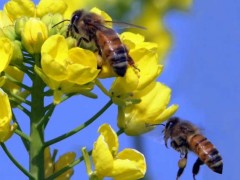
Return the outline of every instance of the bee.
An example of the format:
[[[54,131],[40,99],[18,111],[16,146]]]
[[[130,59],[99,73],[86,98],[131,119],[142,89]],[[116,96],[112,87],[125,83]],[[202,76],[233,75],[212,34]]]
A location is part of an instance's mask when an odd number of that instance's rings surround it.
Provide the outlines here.
[[[171,140],[170,144],[172,148],[179,152],[181,158],[178,163],[179,169],[177,173],[177,180],[181,176],[183,172],[187,162],[187,156],[189,150],[195,153],[198,157],[193,167],[192,171],[193,175],[193,179],[195,180],[195,177],[198,173],[201,165],[205,164],[216,173],[222,174],[223,167],[223,163],[222,158],[218,151],[210,141],[199,132],[201,131],[190,122],[182,120],[177,117],[171,117],[167,122],[163,131],[164,135],[165,146],[168,147],[168,140]]]
[[[100,56],[109,63],[110,66],[117,75],[122,77],[125,75],[128,65],[135,67],[137,69],[134,65],[134,61],[129,55],[128,51],[125,45],[121,41],[117,33],[111,28],[105,26],[106,22],[103,17],[94,13],[83,11],[85,10],[78,10],[73,13],[67,32],[67,36],[74,36],[74,34],[78,34],[81,36],[78,41],[78,46],[83,41],[87,43],[94,42]],[[101,69],[102,63],[98,63],[98,68]],[[140,26],[133,25],[133,26],[140,27]],[[130,25],[132,24],[124,23]]]

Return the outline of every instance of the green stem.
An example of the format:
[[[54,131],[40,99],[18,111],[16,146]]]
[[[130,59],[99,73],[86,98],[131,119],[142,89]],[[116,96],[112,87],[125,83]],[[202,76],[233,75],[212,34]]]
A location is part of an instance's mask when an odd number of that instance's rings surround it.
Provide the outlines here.
[[[4,151],[9,158],[18,169],[22,171],[25,175],[29,177],[29,179],[34,180],[35,178],[31,175],[32,174],[28,172],[25,168],[21,166],[22,165],[18,163],[18,162],[11,154],[8,150],[4,143],[1,143],[1,146]]]
[[[73,135],[85,128],[93,122],[100,116],[112,105],[112,101],[110,100],[107,104],[92,117],[84,123],[71,131],[62,135],[58,137],[48,141],[45,143],[45,147],[49,146],[56,143]]]
[[[27,151],[29,151],[29,144],[30,140],[29,136],[28,136],[22,132],[22,130],[18,122],[14,113],[15,112],[12,112],[13,116],[13,123],[14,121],[17,125],[17,130],[16,128],[15,133],[19,135]]]
[[[28,105],[31,106],[31,102],[13,93],[9,91],[8,90],[8,94],[9,94],[18,101],[19,101]]]
[[[52,157],[52,162],[55,162],[58,151],[57,149],[54,149]]]
[[[124,130],[123,129],[119,129],[116,134],[119,136],[123,133],[124,133]]]
[[[44,83],[41,78],[37,75],[35,75],[34,79],[33,77],[33,82],[31,94],[32,99],[31,100],[31,104],[30,125],[30,136],[31,140],[30,145],[30,171],[31,173],[36,179],[41,180],[45,178],[44,175],[44,130],[42,126],[38,126],[39,121],[44,117],[44,87],[45,87]],[[35,61],[38,66],[40,63],[40,56],[35,55]]]
[[[56,106],[53,104],[52,103],[49,107],[49,108],[47,112],[46,114],[45,112],[45,114],[40,121],[39,120],[38,126],[42,126],[43,124],[44,130],[47,125],[54,110]],[[45,110],[47,108],[44,108],[44,112]]]
[[[110,97],[109,91],[106,89],[98,79],[96,79],[95,83],[99,88],[106,96]]]
[[[20,104],[19,103],[16,107],[26,114],[29,118],[30,115],[30,111],[28,111],[25,107]]]
[[[17,129],[15,131],[15,133],[21,137],[22,140],[25,140],[23,141],[24,142],[24,144],[27,144],[27,142],[30,142],[30,137],[26,135],[25,133],[23,133],[23,132]],[[29,146],[28,144],[27,146]],[[28,141],[26,142],[26,141]],[[26,146],[26,145],[25,145]],[[28,148],[27,149],[28,149]]]

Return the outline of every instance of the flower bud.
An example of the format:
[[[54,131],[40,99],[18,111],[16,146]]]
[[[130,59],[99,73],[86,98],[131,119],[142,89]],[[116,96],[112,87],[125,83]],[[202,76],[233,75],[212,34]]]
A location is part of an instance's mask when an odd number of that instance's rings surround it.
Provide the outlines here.
[[[12,42],[14,50],[13,51],[12,59],[11,60],[11,64],[18,64],[22,62],[23,58],[22,49],[22,45],[20,41],[15,40],[15,41]]]
[[[15,23],[15,32],[18,37],[21,37],[21,34],[25,25],[25,24],[28,20],[30,18],[23,16],[25,17],[22,17],[16,20]]]
[[[8,26],[6,27],[5,27],[2,29],[5,36],[6,37],[12,41],[14,41],[15,40],[17,36],[15,32],[14,26]]]
[[[30,18],[26,23],[23,29],[22,34],[22,43],[25,49],[31,54],[40,53],[42,44],[48,37],[48,31],[46,26],[43,22],[36,18]]]
[[[70,49],[74,47],[76,47],[77,41],[75,38],[69,37],[67,38],[66,39],[69,50]]]
[[[47,14],[40,19],[45,23],[47,27],[49,32],[49,36],[52,35],[57,34],[63,26],[65,24],[61,23],[58,25],[54,27],[52,27],[63,20],[63,16],[60,14]]]

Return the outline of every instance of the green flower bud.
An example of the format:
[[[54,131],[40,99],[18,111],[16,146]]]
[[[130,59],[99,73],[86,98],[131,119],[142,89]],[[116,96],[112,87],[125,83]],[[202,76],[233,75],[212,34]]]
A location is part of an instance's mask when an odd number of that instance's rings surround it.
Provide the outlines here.
[[[22,17],[18,19],[15,21],[15,32],[19,39],[20,39],[21,35],[22,32],[25,24],[28,20],[30,18],[26,17]]]
[[[12,42],[14,50],[13,51],[12,59],[11,60],[11,64],[18,64],[22,62],[23,58],[22,49],[22,45],[20,41],[15,40],[15,41]]]
[[[75,38],[69,37],[67,38],[66,39],[69,50],[70,49],[74,47],[76,47],[77,41]]]
[[[60,14],[48,14],[46,15],[41,18],[42,22],[44,22],[45,23],[47,27],[49,32],[49,36],[52,35],[59,33],[60,29],[62,28],[64,24],[62,23],[61,23],[58,25],[54,27],[52,27],[63,20],[63,16]]]

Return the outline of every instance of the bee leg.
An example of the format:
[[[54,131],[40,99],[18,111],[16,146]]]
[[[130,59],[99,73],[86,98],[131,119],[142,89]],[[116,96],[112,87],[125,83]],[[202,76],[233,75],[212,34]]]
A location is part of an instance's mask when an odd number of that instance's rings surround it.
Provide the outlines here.
[[[80,46],[81,42],[83,41],[87,43],[91,42],[90,41],[90,40],[84,37],[80,37],[77,43],[77,46]]]
[[[187,162],[187,157],[188,153],[186,152],[185,156],[178,161],[178,164],[179,170],[178,170],[176,179],[178,180],[179,178],[182,174],[186,166]]]
[[[200,169],[200,166],[204,164],[205,163],[198,158],[194,164],[192,171],[193,175],[193,179],[196,180],[195,177],[198,173]]]
[[[135,69],[140,72],[140,69],[136,67],[134,62],[132,58],[128,55],[128,59],[127,60],[129,65],[133,67]]]
[[[72,36],[72,27],[73,26],[69,25],[66,33],[66,37]],[[70,36],[70,34],[71,34],[71,35]]]

